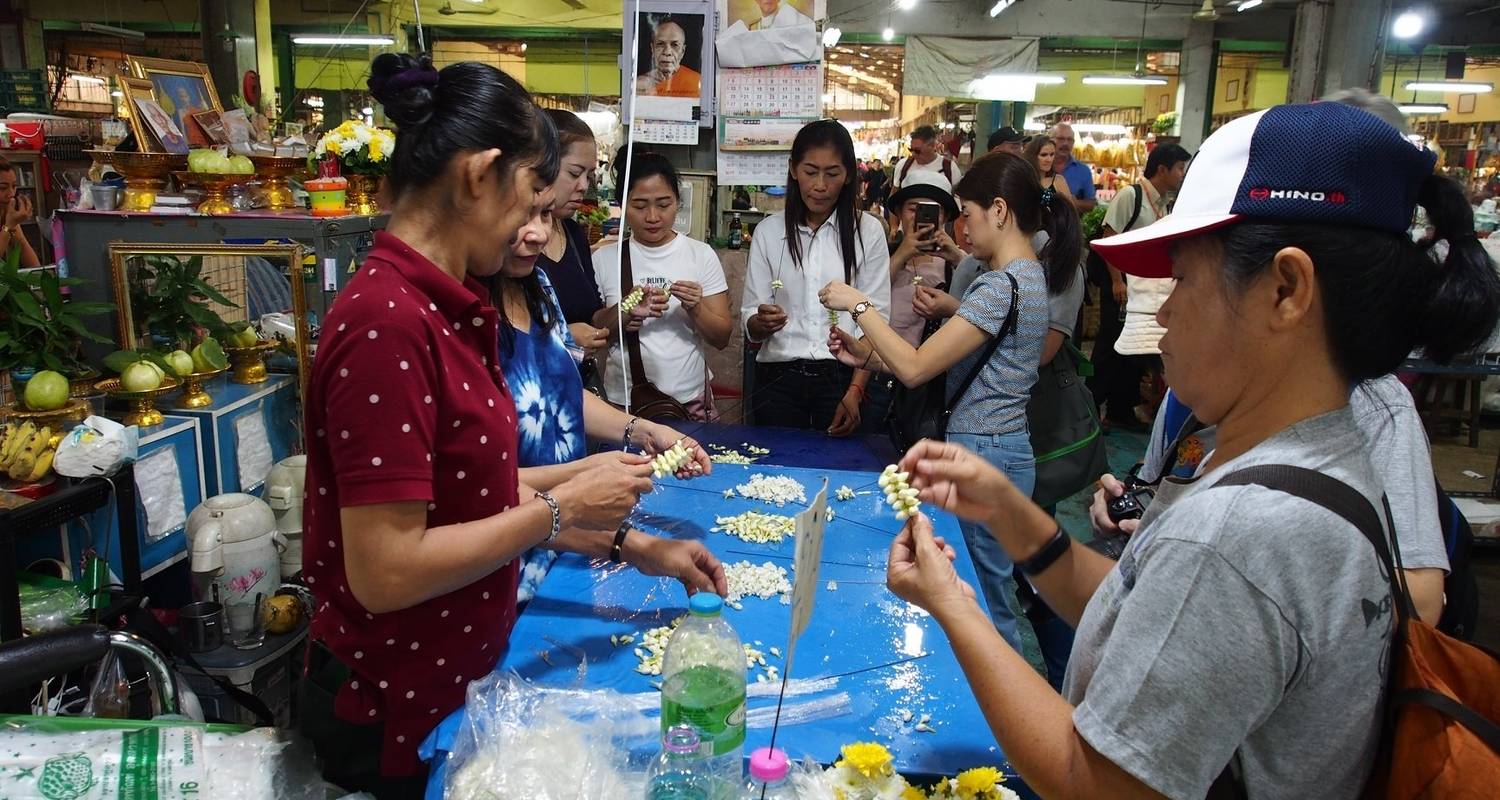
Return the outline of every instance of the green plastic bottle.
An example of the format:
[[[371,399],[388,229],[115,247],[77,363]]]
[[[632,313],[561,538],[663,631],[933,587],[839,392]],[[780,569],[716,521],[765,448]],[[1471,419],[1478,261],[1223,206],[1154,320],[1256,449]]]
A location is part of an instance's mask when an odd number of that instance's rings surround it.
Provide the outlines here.
[[[710,798],[731,798],[738,792],[743,780],[743,747],[745,736],[746,666],[743,646],[739,637],[722,615],[723,600],[710,592],[696,594],[689,603],[690,614],[671,635],[663,658],[662,727],[664,733],[675,726],[690,725],[698,732],[700,753],[714,782]]]

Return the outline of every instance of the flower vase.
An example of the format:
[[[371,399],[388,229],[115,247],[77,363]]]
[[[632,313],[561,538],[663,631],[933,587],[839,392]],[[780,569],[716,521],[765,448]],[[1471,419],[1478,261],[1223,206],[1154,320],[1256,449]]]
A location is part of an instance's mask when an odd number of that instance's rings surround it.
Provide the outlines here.
[[[346,176],[348,181],[347,193],[348,197],[347,201],[350,213],[357,215],[373,216],[379,214],[380,210],[375,196],[378,191],[380,178],[376,176],[352,174]]]

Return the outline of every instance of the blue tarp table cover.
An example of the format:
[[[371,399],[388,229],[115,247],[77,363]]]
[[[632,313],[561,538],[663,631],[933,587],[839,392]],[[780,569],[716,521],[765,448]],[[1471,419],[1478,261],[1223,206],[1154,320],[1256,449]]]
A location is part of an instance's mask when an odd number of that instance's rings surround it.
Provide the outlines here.
[[[829,764],[845,743],[873,740],[889,746],[898,770],[906,774],[949,775],[978,765],[1007,767],[940,627],[928,614],[894,596],[884,585],[888,547],[900,528],[875,482],[877,473],[716,463],[713,475],[688,481],[663,479],[632,516],[637,527],[655,534],[703,541],[724,563],[770,561],[790,568],[795,544],[790,536],[778,545],[750,544],[728,534],[710,532],[716,518],[753,510],[791,515],[806,506],[785,507],[723,494],[756,473],[791,476],[803,484],[810,502],[827,476],[829,505],[837,512],[826,533],[815,608],[808,628],[799,642],[790,678],[842,676],[833,692],[848,692],[853,713],[781,728],[777,743],[794,758],[809,756]],[[656,678],[636,672],[641,633],[686,613],[686,593],[677,581],[647,577],[626,566],[605,566],[573,554],[561,556],[514,627],[507,653],[497,668],[546,685],[577,687],[580,657],[588,661],[583,688],[635,693],[654,691]],[[783,667],[783,660],[768,655],[772,645],[786,653],[791,606],[751,596],[743,599],[743,611],[726,607],[726,617],[744,641],[767,653],[767,661]],[[959,577],[976,586],[975,573],[955,517],[924,506],[940,535],[955,545]],[[444,755],[461,724],[461,710],[441,726],[428,748]],[[749,729],[745,752],[770,744],[770,729]],[[841,484],[861,492],[853,501],[837,502],[833,494]],[[913,726],[925,713],[931,716],[932,733],[917,733]],[[635,634],[635,644],[615,647],[611,635]],[[775,704],[775,698],[751,698],[750,709]],[[787,698],[788,705],[820,697],[825,693]],[[440,786],[441,770],[434,768],[433,783]],[[912,721],[903,723],[902,710],[912,712]]]

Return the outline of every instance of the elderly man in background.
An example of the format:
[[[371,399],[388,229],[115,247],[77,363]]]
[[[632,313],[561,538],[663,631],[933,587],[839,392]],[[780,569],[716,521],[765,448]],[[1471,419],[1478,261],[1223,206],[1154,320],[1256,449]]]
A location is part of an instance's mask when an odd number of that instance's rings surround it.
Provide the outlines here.
[[[655,96],[696,98],[701,96],[701,74],[682,63],[686,54],[687,38],[686,31],[682,24],[669,16],[656,21],[651,35],[651,68],[649,72],[637,77],[636,88],[639,94]]]
[[[1096,206],[1096,191],[1093,181],[1092,169],[1087,165],[1075,160],[1072,155],[1076,136],[1072,127],[1066,123],[1058,123],[1052,130],[1050,134],[1056,149],[1055,171],[1063,176],[1073,197],[1075,206],[1081,216]]]

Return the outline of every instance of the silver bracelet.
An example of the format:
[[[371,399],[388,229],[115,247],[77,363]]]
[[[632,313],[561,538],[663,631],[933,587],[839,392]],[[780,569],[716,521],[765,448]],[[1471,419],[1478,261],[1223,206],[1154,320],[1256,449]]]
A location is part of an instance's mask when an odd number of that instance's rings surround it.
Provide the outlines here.
[[[635,427],[639,420],[639,417],[632,416],[625,428],[622,444],[628,449],[632,444],[631,438]]]
[[[560,533],[561,525],[561,519],[560,508],[557,502],[550,494],[542,492],[536,492],[535,497],[544,501],[549,507],[551,514],[551,528],[549,533],[543,543],[549,543],[555,540]]]

